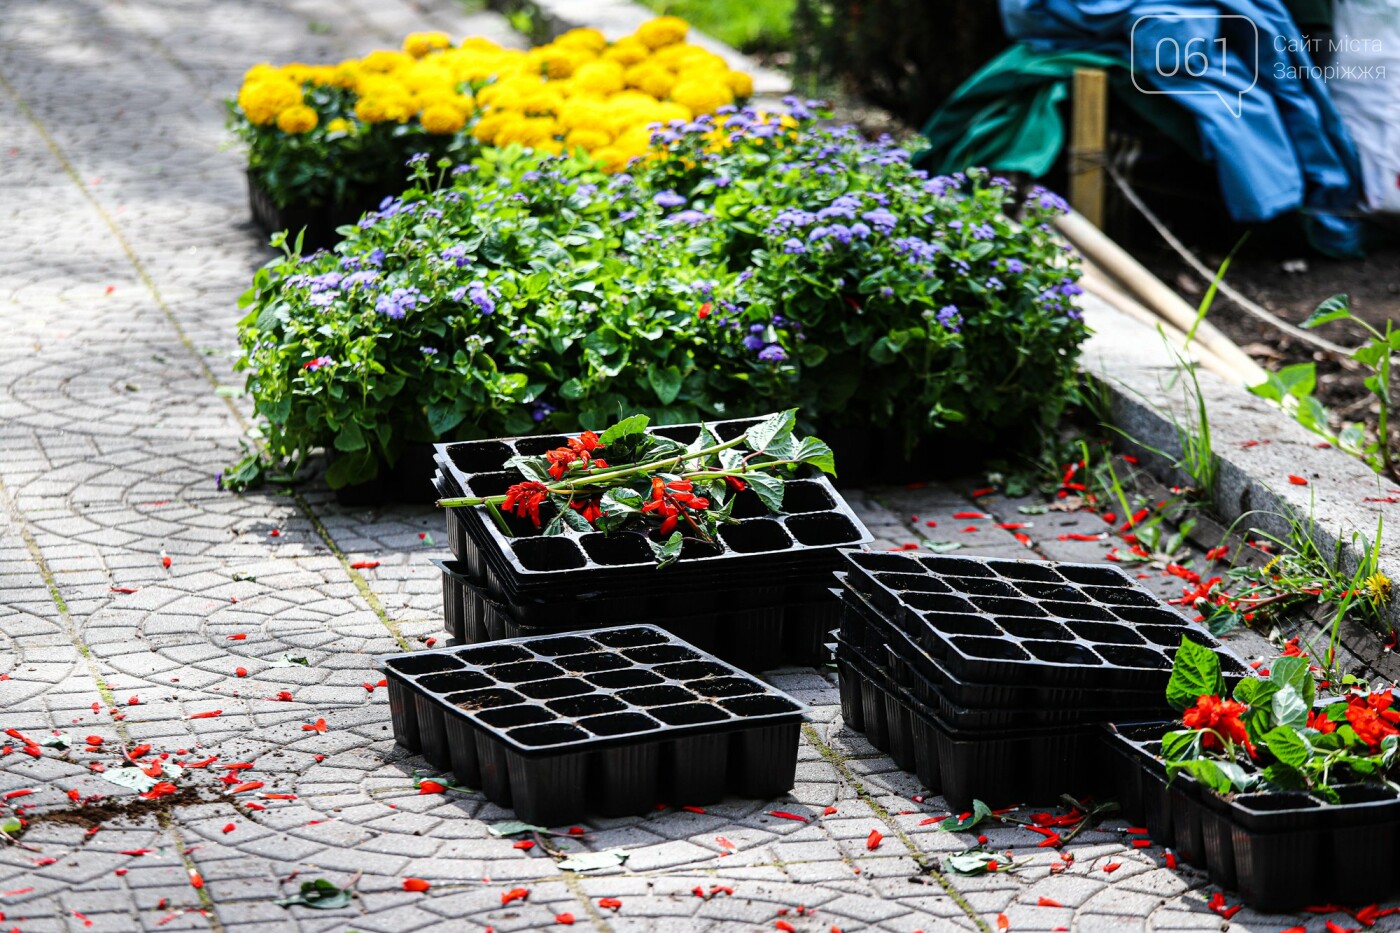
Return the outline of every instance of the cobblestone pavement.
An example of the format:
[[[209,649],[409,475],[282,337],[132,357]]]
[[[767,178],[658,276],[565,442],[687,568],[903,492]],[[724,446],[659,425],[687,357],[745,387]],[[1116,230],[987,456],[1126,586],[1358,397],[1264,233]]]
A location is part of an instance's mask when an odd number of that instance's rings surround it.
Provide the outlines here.
[[[0,793],[31,790],[24,845],[0,848],[0,927],[24,930],[504,930],[552,928],[564,912],[599,930],[771,929],[780,917],[797,930],[1105,930],[1222,928],[1198,874],[1165,869],[1162,849],[1125,847],[1121,821],[1079,838],[1070,870],[1052,874],[1053,855],[1025,830],[993,829],[993,842],[1031,860],[1022,872],[979,878],[944,877],[938,859],[971,841],[924,824],[942,801],[913,802],[920,786],[840,722],[833,673],[788,669],[768,676],[813,707],[794,792],[780,801],[728,800],[702,814],[670,809],[639,818],[591,821],[572,849],[628,851],[626,867],[581,875],[559,871],[553,859],[488,834],[487,823],[511,816],[470,793],[419,796],[413,782],[429,766],[395,748],[370,656],[442,637],[439,582],[428,558],[439,552],[440,518],[429,508],[345,509],[321,489],[233,496],[215,490],[214,473],[239,455],[248,415],[231,368],[236,297],[267,252],[249,223],[238,153],[228,148],[221,101],[256,60],[336,60],[429,26],[514,40],[501,17],[464,14],[448,0],[111,0],[11,0],[0,17],[0,186],[6,213],[0,275],[0,721],[13,743],[0,749]],[[933,533],[930,520],[972,553],[1024,557],[1026,550],[994,521],[954,521],[970,502],[953,488],[931,487],[854,500],[886,548]],[[97,773],[139,743],[195,766],[179,778],[181,794],[144,804]],[[1078,514],[1037,518],[1033,533],[1044,557],[1095,558],[1101,546],[1056,537],[1099,520]],[[358,891],[352,907],[329,911],[275,905],[304,881],[322,877]],[[1233,925],[1265,931],[1326,918],[1260,918],[1243,911]],[[696,898],[695,885],[732,887],[733,894]],[[90,795],[107,795],[108,812],[77,806]],[[430,880],[427,894],[403,890],[408,876]],[[774,808],[814,817],[805,824],[768,815]],[[526,886],[529,899],[502,904],[502,892]],[[72,739],[72,748],[43,746],[57,731]],[[873,852],[864,842],[873,828],[886,838]]]

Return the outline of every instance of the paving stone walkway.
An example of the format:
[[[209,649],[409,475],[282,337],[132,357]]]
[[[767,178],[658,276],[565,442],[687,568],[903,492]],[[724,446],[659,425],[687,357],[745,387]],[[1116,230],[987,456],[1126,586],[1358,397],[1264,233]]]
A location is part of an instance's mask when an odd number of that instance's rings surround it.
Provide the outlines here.
[[[441,518],[429,508],[346,509],[319,487],[233,496],[216,489],[214,474],[238,456],[249,418],[231,369],[237,296],[268,251],[249,223],[239,154],[229,147],[221,102],[254,61],[339,60],[428,27],[519,42],[498,15],[465,13],[450,0],[111,0],[11,0],[0,17],[0,243],[0,722],[12,743],[0,749],[0,795],[30,789],[23,845],[0,846],[0,930],[507,930],[555,928],[560,913],[601,931],[772,929],[780,918],[797,930],[1048,930],[1222,929],[1200,875],[1165,869],[1163,850],[1126,847],[1121,820],[1077,839],[1073,867],[1052,875],[1052,854],[1029,832],[999,828],[988,833],[1030,864],[1017,874],[968,879],[940,874],[939,859],[972,841],[923,823],[944,810],[841,721],[833,672],[790,668],[768,676],[814,708],[793,793],[779,801],[728,800],[701,813],[669,809],[640,818],[589,821],[572,850],[626,850],[625,867],[586,875],[559,871],[551,858],[488,834],[487,824],[511,816],[471,793],[419,796],[413,782],[432,769],[394,746],[371,656],[443,637],[439,580],[428,558],[441,553]],[[1026,549],[993,520],[955,522],[966,488],[934,486],[852,497],[884,548],[932,535],[931,520],[972,553],[1025,557]],[[96,770],[121,765],[121,750],[144,744],[187,764],[179,795],[144,804]],[[1059,541],[1057,534],[1094,528],[1094,515],[1051,514],[1033,531],[1040,556],[1096,560],[1100,545]],[[322,877],[357,890],[353,905],[333,912],[275,905],[304,881]],[[1325,918],[1261,918],[1244,911],[1232,920],[1241,929],[1271,930]],[[695,886],[731,886],[734,894],[698,899]],[[430,880],[427,894],[402,890],[408,876]],[[814,817],[805,824],[768,815],[774,808]],[[502,905],[503,891],[528,887],[528,899]],[[1000,520],[1016,518],[1009,503],[992,501]],[[97,794],[112,813],[77,806]],[[876,851],[865,848],[872,828],[886,836]],[[61,733],[72,747],[43,745]]]

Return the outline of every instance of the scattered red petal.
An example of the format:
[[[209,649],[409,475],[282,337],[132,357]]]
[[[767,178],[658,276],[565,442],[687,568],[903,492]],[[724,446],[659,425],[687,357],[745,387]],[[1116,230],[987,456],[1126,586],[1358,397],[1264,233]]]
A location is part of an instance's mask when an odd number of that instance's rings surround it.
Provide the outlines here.
[[[259,789],[264,786],[264,782],[260,781],[249,781],[237,785],[231,788],[229,794],[237,794],[251,791]]]
[[[517,900],[525,901],[529,896],[530,892],[527,888],[517,887],[501,894],[501,904],[505,905]]]
[[[228,823],[223,827],[222,832],[226,834],[233,832],[236,828],[236,823]]]
[[[362,570],[372,569],[376,568],[380,565],[380,561],[359,561],[350,564],[351,569]]]
[[[198,870],[194,869],[189,869],[189,877],[191,886],[197,889],[202,889],[204,886],[204,880]]]
[[[1037,907],[1046,907],[1059,908],[1064,906],[1063,904],[1051,898],[1040,896],[1037,902]]]
[[[227,636],[227,640],[231,640],[240,641],[246,640],[247,636],[246,633],[239,633]]]
[[[952,514],[953,519],[966,520],[979,520],[991,517],[978,511],[959,511]]]
[[[411,877],[403,880],[403,890],[410,892],[425,892],[429,890],[431,886],[429,882],[423,879]]]
[[[215,718],[221,716],[223,710],[211,710],[189,715],[185,718],[192,720],[197,719],[202,719]]]
[[[1293,474],[1288,474],[1288,480],[1290,484],[1302,486],[1308,485],[1308,480],[1304,477]]]
[[[132,594],[138,592],[138,588],[128,587],[110,587],[109,590],[114,593],[123,594]]]
[[[776,811],[769,811],[769,815],[780,818],[804,823],[809,821],[806,817],[788,812],[775,810]]]
[[[872,829],[866,840],[866,848],[873,851],[879,847],[884,837],[878,830]]]
[[[996,926],[998,930],[1005,931],[1009,929],[1010,925],[1009,919],[1005,913],[998,913],[996,920]]]
[[[169,569],[172,565],[172,559],[166,554],[162,553],[161,558],[161,563],[164,568]]]
[[[706,812],[703,808],[694,806],[682,806],[680,809],[688,812],[700,814],[705,814]]]
[[[610,897],[604,897],[599,900],[598,905],[600,908],[611,909],[615,911],[622,907],[622,900]]]
[[[575,919],[572,913],[565,912],[555,915],[555,922],[564,925],[571,925],[575,923]]]
[[[315,723],[309,724],[303,724],[301,727],[303,731],[312,731],[320,733],[324,733],[327,729],[327,725],[324,718],[318,718]]]
[[[724,837],[716,837],[716,840],[720,847],[729,851],[733,851],[737,848],[731,841]]]
[[[785,933],[795,933],[795,927],[786,920],[778,919],[774,924],[774,928]]]
[[[833,806],[826,806],[823,811],[823,815],[830,815],[838,813],[837,807]]]
[[[440,794],[446,791],[446,787],[440,783],[432,780],[424,780],[419,782],[418,791],[418,795],[423,795]]]
[[[32,789],[20,789],[18,790],[10,791],[4,794],[2,799],[9,800],[30,795],[36,792]]]
[[[1106,873],[1111,873],[1117,870],[1121,867],[1120,863],[1113,862],[1105,864],[1101,869]]]
[[[513,843],[512,848],[520,850],[529,850],[535,847],[536,843],[531,840],[520,840]]]

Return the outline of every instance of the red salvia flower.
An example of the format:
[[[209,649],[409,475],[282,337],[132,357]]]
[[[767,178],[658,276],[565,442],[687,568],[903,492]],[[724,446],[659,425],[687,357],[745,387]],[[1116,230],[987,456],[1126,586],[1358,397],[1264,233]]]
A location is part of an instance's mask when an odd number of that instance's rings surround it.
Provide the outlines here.
[[[668,483],[659,477],[652,477],[652,498],[642,506],[642,511],[656,513],[662,520],[659,531],[663,535],[669,535],[676,527],[687,510],[702,511],[709,508],[709,499],[693,494],[694,484],[687,480],[674,480]]]
[[[1252,758],[1255,750],[1248,737],[1246,729],[1239,717],[1248,709],[1244,704],[1211,695],[1203,695],[1198,698],[1196,705],[1186,710],[1183,716],[1183,724],[1189,729],[1214,730],[1203,734],[1202,741],[1203,748],[1220,748],[1220,737],[1245,745]]]
[[[509,487],[502,505],[506,511],[513,511],[520,517],[529,517],[537,528],[541,526],[540,507],[547,500],[549,493],[548,488],[544,483],[536,481],[526,481]]]
[[[1389,690],[1372,694],[1367,697],[1354,697],[1349,700],[1347,711],[1347,720],[1355,731],[1359,739],[1364,742],[1374,751],[1378,750],[1382,742],[1387,736],[1400,734],[1400,729],[1396,725],[1400,720],[1400,712],[1391,708],[1393,698]]]
[[[593,431],[586,431],[577,438],[568,439],[565,446],[547,452],[545,456],[549,464],[548,471],[555,480],[559,480],[577,464],[581,464],[582,469],[587,470],[591,465],[607,468],[606,461],[594,460],[593,453],[601,447],[598,436]]]
[[[1310,711],[1307,716],[1307,726],[1320,732],[1325,734],[1335,732],[1336,728],[1336,723],[1330,720],[1324,712],[1318,712]]]

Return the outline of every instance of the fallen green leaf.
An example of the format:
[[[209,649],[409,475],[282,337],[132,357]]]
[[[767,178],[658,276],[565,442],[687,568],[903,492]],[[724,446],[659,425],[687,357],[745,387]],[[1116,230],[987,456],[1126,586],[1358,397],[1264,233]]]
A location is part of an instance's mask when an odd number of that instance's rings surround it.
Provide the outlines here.
[[[1017,507],[1018,512],[1025,515],[1040,515],[1047,514],[1049,510],[1049,506],[1042,504],[1036,504],[1032,505],[1022,505]]]
[[[544,832],[546,828],[516,820],[500,822],[488,825],[487,829],[493,836],[504,837],[518,835],[529,832]]]
[[[273,901],[278,905],[286,907],[296,905],[325,910],[342,908],[350,905],[352,898],[351,892],[325,879],[316,880],[302,883],[300,891],[297,895]]]
[[[289,667],[293,665],[310,666],[307,658],[303,657],[293,657],[288,653],[284,653],[278,658],[270,662],[270,665],[274,667]]]
[[[119,767],[105,770],[102,774],[103,779],[111,783],[141,792],[148,791],[158,783],[156,779],[149,776],[140,769],[135,767]]]
[[[579,872],[603,868],[620,866],[628,857],[627,853],[616,851],[594,853],[581,853],[572,855],[558,863],[558,869]]]
[[[946,553],[960,549],[963,544],[951,541],[937,541],[925,540],[922,545],[935,553]]]

